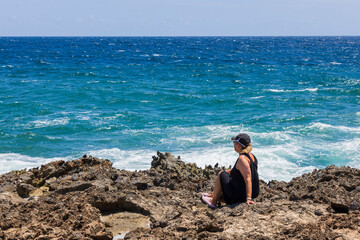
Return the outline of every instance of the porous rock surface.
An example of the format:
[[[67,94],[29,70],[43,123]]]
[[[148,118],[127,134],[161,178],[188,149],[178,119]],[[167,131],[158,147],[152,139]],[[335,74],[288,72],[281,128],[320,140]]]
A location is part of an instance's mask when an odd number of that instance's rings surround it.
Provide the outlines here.
[[[184,162],[170,154],[158,152],[153,158],[151,169],[143,171],[129,171],[114,169],[110,161],[84,155],[82,158],[72,161],[55,161],[34,169],[10,172],[0,176],[0,239],[112,239],[118,233],[109,231],[117,224],[123,227],[129,225],[129,218],[121,220],[121,216],[129,216],[136,213],[141,219],[142,225],[137,226],[134,219],[134,225],[122,236],[126,239],[360,239],[360,170],[354,168],[330,166],[324,169],[305,174],[288,182],[271,181],[267,183],[261,180],[261,192],[254,205],[248,206],[242,203],[229,206],[225,205],[213,210],[200,202],[201,192],[210,192],[216,175],[224,168],[208,166],[203,169],[193,164]],[[103,222],[104,216],[108,219],[117,219],[112,222]],[[144,227],[144,219],[149,219],[149,225]]]

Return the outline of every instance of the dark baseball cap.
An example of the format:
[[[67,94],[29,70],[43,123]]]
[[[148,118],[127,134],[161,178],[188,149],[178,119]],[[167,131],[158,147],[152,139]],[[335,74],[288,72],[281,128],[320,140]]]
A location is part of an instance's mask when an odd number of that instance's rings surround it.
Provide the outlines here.
[[[249,136],[250,135],[248,135],[244,133],[241,133],[236,136],[231,138],[232,141],[236,141],[237,142],[244,148],[246,148],[249,144],[250,142],[251,144],[251,140]]]

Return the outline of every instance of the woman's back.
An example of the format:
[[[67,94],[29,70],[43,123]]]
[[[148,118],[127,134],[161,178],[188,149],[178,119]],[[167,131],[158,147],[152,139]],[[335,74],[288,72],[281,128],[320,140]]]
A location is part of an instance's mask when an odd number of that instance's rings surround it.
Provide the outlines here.
[[[245,181],[240,171],[235,167],[239,159],[240,158],[238,158],[234,166],[230,172],[230,182],[233,188],[232,195],[228,197],[234,201],[232,202],[241,202],[246,201],[246,186]],[[250,163],[250,167],[252,183],[252,198],[256,198],[259,194],[260,191],[259,186],[259,179],[257,169],[257,159],[252,153],[253,159],[248,153],[244,153],[240,155],[244,155],[249,159]]]

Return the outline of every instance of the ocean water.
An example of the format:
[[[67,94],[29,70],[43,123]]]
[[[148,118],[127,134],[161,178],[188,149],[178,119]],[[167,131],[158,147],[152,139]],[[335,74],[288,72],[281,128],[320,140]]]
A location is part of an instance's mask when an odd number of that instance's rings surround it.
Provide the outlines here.
[[[234,164],[236,157],[230,137],[244,131],[252,137],[253,153],[258,157],[260,177],[265,180],[287,180],[316,168],[323,168],[331,164],[360,168],[360,37],[67,37],[31,38],[1,37],[0,45],[0,174],[11,170],[35,167],[57,159],[72,160],[87,154],[111,160],[118,169],[149,169],[155,151],[168,151],[188,162],[193,162],[202,167],[217,163],[227,166]]]

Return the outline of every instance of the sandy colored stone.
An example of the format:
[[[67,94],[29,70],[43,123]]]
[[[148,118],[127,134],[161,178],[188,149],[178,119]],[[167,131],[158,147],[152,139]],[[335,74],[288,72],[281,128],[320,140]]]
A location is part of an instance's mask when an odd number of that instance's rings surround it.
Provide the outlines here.
[[[150,226],[150,218],[141,214],[138,213],[128,212],[125,211],[123,212],[104,214],[100,217],[100,220],[105,223],[105,227],[106,225],[111,232],[112,232],[113,236],[120,235],[125,235],[127,232],[132,231],[138,228],[149,228]]]
[[[30,192],[29,195],[31,197],[39,197],[43,195],[44,193],[41,189],[37,188],[39,189],[36,189]]]

